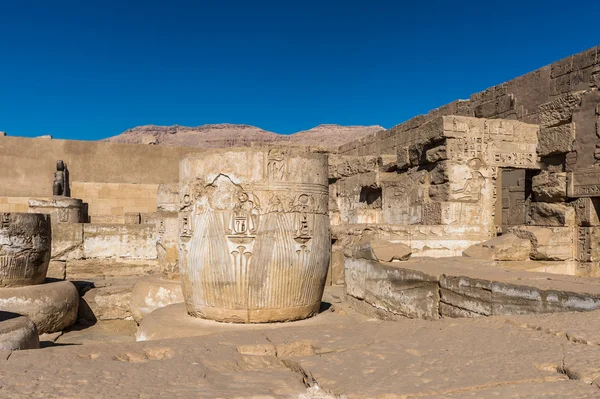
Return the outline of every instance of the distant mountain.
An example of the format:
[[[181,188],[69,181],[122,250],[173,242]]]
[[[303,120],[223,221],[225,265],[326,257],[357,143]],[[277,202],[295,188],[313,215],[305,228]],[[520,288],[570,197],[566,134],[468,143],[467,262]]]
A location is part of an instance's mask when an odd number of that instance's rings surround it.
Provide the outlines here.
[[[364,136],[383,130],[383,126],[358,126],[320,125],[314,128],[289,135],[283,135],[261,129],[250,125],[234,124],[209,124],[196,127],[144,125],[130,129],[119,135],[103,140],[118,143],[154,144],[176,146],[188,146],[206,148],[212,148],[242,146],[249,146],[253,143],[263,143],[288,142],[303,145],[311,145],[329,147],[336,147]]]

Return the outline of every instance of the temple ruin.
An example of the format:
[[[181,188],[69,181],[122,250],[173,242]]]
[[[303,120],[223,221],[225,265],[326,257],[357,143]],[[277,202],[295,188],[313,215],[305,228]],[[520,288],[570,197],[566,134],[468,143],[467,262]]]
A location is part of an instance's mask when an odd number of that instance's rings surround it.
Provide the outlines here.
[[[94,371],[92,360],[109,349],[84,349],[102,342],[120,342],[109,358],[120,364],[148,363],[152,360],[186,358],[185,374],[202,347],[231,360],[203,362],[207,375],[261,370],[245,380],[258,396],[274,379],[283,383],[267,394],[312,398],[373,397],[460,397],[463,392],[524,397],[554,393],[559,397],[593,397],[600,394],[600,342],[596,320],[600,309],[600,45],[397,125],[339,146],[301,146],[291,141],[245,143],[238,147],[204,148],[14,137],[0,134],[0,335],[0,352],[82,343],[72,353]],[[452,337],[457,358],[473,349],[476,368],[490,370],[506,361],[504,371],[478,377],[475,371],[449,373],[436,367],[431,342]],[[513,345],[533,360],[516,363],[501,357]],[[30,365],[35,352],[70,350],[56,347],[8,355]],[[431,375],[424,379],[410,357],[430,359]],[[105,328],[95,342],[85,333],[115,323],[123,330]],[[173,349],[167,338],[177,338],[193,349]],[[296,382],[285,382],[290,375],[301,376],[301,391]],[[407,374],[402,379],[392,372],[402,366]],[[211,384],[205,397],[221,392]],[[99,398],[107,394],[106,387],[96,389]],[[503,341],[514,336],[517,343]]]

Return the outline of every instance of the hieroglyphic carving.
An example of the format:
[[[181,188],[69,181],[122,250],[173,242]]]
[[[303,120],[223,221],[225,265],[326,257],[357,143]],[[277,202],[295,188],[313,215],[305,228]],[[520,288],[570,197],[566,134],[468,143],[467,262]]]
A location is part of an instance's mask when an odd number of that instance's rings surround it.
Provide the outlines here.
[[[568,186],[568,196],[573,198],[582,197],[600,197],[600,168],[591,167],[593,168],[580,169],[572,172]]]
[[[497,166],[505,166],[529,168],[537,168],[537,154],[533,152],[493,152],[491,155],[491,160],[490,164]]]
[[[449,138],[447,141],[447,151],[449,159],[460,162],[463,161],[467,161],[473,158],[486,159],[488,146],[488,141],[482,136],[469,136],[462,138]]]
[[[310,155],[308,167],[302,158],[288,159],[289,151],[252,151],[242,152],[223,152],[232,162],[224,162],[219,155],[193,158],[187,169],[191,175],[182,177],[180,189],[180,244],[187,244],[187,251],[180,245],[180,257],[186,257],[185,261],[180,261],[182,281],[189,313],[198,316],[230,321],[269,321],[273,318],[283,317],[292,319],[306,317],[315,311],[327,270],[327,258],[330,246],[328,212],[327,163],[317,155]],[[289,176],[286,171],[288,161],[306,168],[319,168],[314,176],[309,174]],[[261,160],[264,174],[257,176],[251,165],[235,163],[236,159]],[[298,309],[280,314],[272,309]],[[204,175],[200,177],[194,171],[200,171]]]
[[[0,213],[1,218],[0,219],[0,227],[2,228],[6,228],[9,226],[10,222],[10,213],[2,213],[1,215]]]
[[[590,228],[584,227],[579,227],[578,230],[577,253],[577,260],[584,262],[592,261],[591,243],[590,234]]]
[[[286,150],[277,148],[269,150],[267,154],[266,171],[267,179],[270,181],[282,181],[284,177],[286,170]]]

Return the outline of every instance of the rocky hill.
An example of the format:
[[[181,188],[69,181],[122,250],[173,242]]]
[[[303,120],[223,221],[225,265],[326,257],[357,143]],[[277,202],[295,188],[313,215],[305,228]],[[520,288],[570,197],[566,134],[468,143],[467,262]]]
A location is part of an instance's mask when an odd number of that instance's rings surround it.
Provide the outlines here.
[[[149,125],[136,127],[128,130],[119,135],[105,139],[105,141],[120,143],[131,143],[179,146],[191,146],[205,148],[210,148],[240,146],[248,146],[252,143],[261,143],[288,142],[303,145],[315,145],[329,147],[338,146],[356,139],[385,129],[381,126],[356,126],[320,125],[314,128],[289,135],[283,135],[267,131],[254,126],[237,124],[208,124],[196,127],[189,127],[176,125],[172,126],[163,126]]]

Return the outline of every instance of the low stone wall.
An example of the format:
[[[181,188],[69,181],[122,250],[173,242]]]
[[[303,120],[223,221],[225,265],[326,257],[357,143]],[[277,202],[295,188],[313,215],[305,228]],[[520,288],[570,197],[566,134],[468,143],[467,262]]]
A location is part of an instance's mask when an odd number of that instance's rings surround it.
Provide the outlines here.
[[[128,276],[148,274],[160,271],[157,253],[157,239],[156,226],[152,224],[133,224],[129,225],[109,224],[55,223],[52,227],[52,251],[49,277],[64,279],[73,279],[115,276]]]
[[[435,319],[446,317],[468,317],[563,312],[570,311],[588,311],[600,308],[600,283],[597,279],[544,273],[538,273],[500,268],[489,262],[461,257],[440,259],[412,259],[405,262],[384,263],[368,260],[345,257],[345,274],[346,292],[349,302],[359,310],[384,319],[408,318]]]

